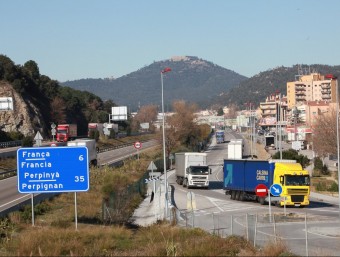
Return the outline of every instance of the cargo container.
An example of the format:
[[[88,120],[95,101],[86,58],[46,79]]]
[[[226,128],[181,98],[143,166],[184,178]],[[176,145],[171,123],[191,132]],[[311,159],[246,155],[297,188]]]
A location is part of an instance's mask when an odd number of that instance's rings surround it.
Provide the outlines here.
[[[266,196],[257,196],[255,190],[258,185],[261,184],[265,185],[268,189],[274,184],[280,184],[282,187],[281,199],[273,203],[279,206],[287,205],[288,206],[301,206],[301,207],[309,205],[310,183],[310,177],[307,170],[303,170],[301,164],[297,163],[293,160],[235,160],[225,159],[223,167],[224,174],[223,187],[226,191],[226,194],[230,194],[232,200],[237,200],[241,201],[246,200],[256,200],[262,204],[265,203]]]

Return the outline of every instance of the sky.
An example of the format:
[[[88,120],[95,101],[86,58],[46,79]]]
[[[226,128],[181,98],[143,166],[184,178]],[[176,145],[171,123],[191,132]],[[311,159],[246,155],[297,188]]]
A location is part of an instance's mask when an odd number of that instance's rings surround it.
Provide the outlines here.
[[[0,53],[10,58],[15,64],[22,65],[31,59],[38,64],[40,73],[60,82],[88,78],[121,77],[155,62],[169,59],[173,56],[196,56],[248,77],[279,66],[291,67],[296,64],[315,64],[340,65],[340,1],[336,0],[173,0],[166,1],[154,0],[9,0],[0,0],[1,13],[0,18]]]

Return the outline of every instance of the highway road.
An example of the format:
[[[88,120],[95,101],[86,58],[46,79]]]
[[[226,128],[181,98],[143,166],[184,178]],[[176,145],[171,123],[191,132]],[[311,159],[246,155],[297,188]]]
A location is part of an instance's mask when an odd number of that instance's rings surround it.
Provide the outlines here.
[[[200,227],[210,232],[220,233],[225,235],[229,233],[238,234],[244,236],[247,222],[257,216],[258,222],[256,244],[263,245],[270,240],[279,240],[284,241],[293,252],[301,256],[306,256],[307,250],[310,256],[338,256],[340,252],[340,232],[339,213],[339,206],[328,203],[318,201],[315,199],[311,198],[311,205],[305,208],[281,208],[273,206],[265,205],[250,201],[239,201],[231,200],[229,195],[225,195],[223,188],[223,172],[222,167],[223,159],[227,157],[227,143],[221,144],[215,144],[214,140],[208,151],[207,161],[213,170],[210,176],[210,186],[209,190],[203,189],[188,189],[181,186],[176,183],[174,173],[170,176],[168,181],[173,193],[174,204],[180,212],[180,217],[179,224],[183,226],[191,226]],[[281,220],[276,221],[274,227],[274,221],[269,222],[269,211]],[[231,131],[228,136],[230,138],[239,138],[240,136]],[[306,223],[307,229],[308,246],[306,250]],[[194,195],[194,205],[192,205],[192,195]],[[248,223],[253,225],[256,221]],[[194,211],[189,210],[194,206]],[[245,146],[246,153],[248,146]],[[308,221],[305,223],[305,216]]]
[[[17,208],[18,204],[21,204],[31,200],[31,194],[23,194],[18,192],[18,186],[17,175],[0,181],[0,216],[5,214],[13,208]],[[99,153],[97,157],[98,157],[98,165],[111,165],[129,157],[131,157],[146,150],[156,146],[160,143],[155,140],[151,140],[142,143],[142,148],[137,152],[133,145],[105,152]],[[43,195],[45,196],[34,194],[35,198],[39,197],[42,198],[52,196],[51,192]],[[6,151],[3,148],[2,151]]]

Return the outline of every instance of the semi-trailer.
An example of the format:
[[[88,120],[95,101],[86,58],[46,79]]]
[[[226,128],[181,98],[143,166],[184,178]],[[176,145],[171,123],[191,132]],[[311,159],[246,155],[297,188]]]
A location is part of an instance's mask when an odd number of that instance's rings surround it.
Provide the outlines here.
[[[231,139],[229,143],[228,144],[228,159],[242,159],[243,157],[243,140],[241,139]]]
[[[194,187],[209,188],[209,175],[211,172],[207,164],[207,153],[189,152],[184,152],[175,154],[176,169],[175,175],[176,173],[176,182],[184,187],[191,188],[189,187]]]
[[[223,167],[224,174],[223,187],[226,190],[225,193],[231,195],[231,199],[240,201],[247,200],[255,200],[263,204],[266,202],[266,196],[256,196],[256,187],[260,184],[265,185],[269,191],[270,187],[274,184],[278,184],[282,186],[282,192],[279,200],[274,201],[274,204],[280,206],[299,206],[303,207],[309,205],[310,185],[310,179],[309,172],[303,169],[301,165],[293,160],[249,160],[251,159],[237,160],[225,159]]]
[[[71,141],[67,143],[67,146],[83,146],[87,147],[88,151],[88,160],[90,165],[97,166],[97,150],[96,143],[95,139],[89,139],[85,138],[83,139],[78,139]]]
[[[77,130],[77,124],[59,124],[57,125],[56,134],[56,138],[57,142],[66,142],[74,139],[77,138],[78,135]]]

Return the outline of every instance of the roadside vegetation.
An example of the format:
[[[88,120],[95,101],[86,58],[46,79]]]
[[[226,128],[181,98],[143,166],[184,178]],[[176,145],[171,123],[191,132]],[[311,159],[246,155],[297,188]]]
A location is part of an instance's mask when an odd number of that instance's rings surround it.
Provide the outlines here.
[[[253,246],[242,237],[232,236],[225,238],[206,232],[198,228],[181,228],[164,221],[160,221],[156,224],[148,227],[137,227],[129,222],[130,217],[143,199],[141,194],[132,194],[129,201],[122,205],[116,210],[117,222],[105,223],[103,219],[103,202],[113,192],[118,193],[123,191],[127,185],[135,182],[144,174],[149,162],[161,156],[161,147],[141,154],[139,160],[134,159],[126,160],[123,166],[114,168],[106,167],[90,169],[90,191],[77,194],[78,227],[76,231],[74,201],[74,193],[65,193],[43,202],[35,206],[35,227],[31,223],[31,208],[28,206],[19,211],[13,212],[0,221],[0,256],[134,256],[291,256],[285,245],[281,243],[268,242],[266,246],[260,249]]]

